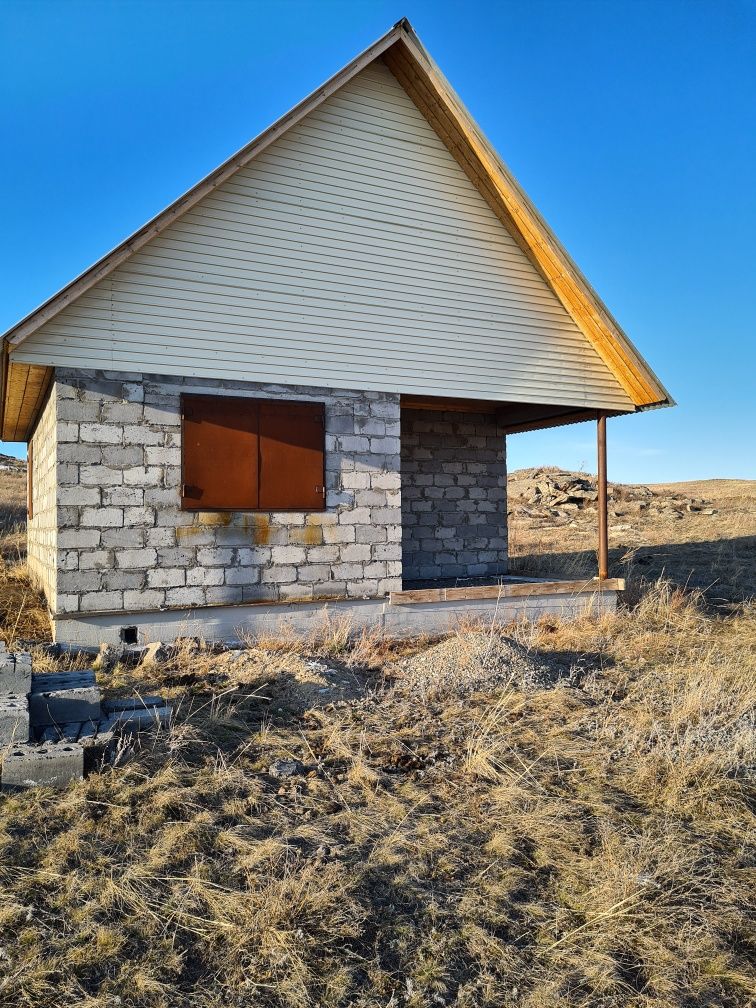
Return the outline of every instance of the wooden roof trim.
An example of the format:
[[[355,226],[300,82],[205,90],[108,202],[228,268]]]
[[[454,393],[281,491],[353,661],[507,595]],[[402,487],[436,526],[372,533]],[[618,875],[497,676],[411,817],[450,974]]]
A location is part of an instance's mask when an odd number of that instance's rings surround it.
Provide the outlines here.
[[[50,367],[13,362],[8,363],[7,358],[4,365],[3,386],[3,411],[0,426],[0,436],[6,441],[28,441],[33,431],[49,390],[55,370]]]
[[[385,53],[383,59],[421,111],[427,116],[469,177],[471,169],[479,168],[481,178],[470,178],[493,207],[502,212],[526,251],[542,273],[565,307],[638,408],[674,404],[672,398],[624,333],[483,134],[451,86],[406,21],[401,39]]]

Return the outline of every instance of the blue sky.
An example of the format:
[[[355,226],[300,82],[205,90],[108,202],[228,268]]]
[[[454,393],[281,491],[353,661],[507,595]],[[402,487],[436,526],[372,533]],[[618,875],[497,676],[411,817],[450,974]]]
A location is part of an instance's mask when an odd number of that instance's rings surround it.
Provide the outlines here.
[[[677,408],[609,421],[609,476],[620,481],[655,481],[717,477],[756,478],[756,255],[756,3],[746,0],[699,2],[415,2],[311,3],[203,2],[4,2],[0,6],[0,100],[2,221],[0,327],[3,331],[152,216],[344,64],[402,16],[407,16],[462,98],[583,271],[679,403]],[[510,437],[510,467],[545,464],[595,469],[594,426],[586,424]]]

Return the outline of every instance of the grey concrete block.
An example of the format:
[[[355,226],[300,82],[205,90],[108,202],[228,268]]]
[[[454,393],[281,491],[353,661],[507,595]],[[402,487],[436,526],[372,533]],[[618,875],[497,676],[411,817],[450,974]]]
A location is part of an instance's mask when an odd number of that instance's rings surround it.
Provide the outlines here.
[[[1,783],[4,791],[22,790],[36,786],[63,788],[73,781],[82,779],[84,767],[84,749],[76,743],[62,741],[36,745],[11,746],[3,755]]]
[[[78,736],[78,743],[88,750],[106,747],[113,741],[119,718],[109,715],[96,721],[88,721],[83,724]]]
[[[8,694],[25,695],[29,693],[31,688],[32,668],[31,654],[23,652],[11,653],[5,652],[0,655],[0,694]]]
[[[152,695],[145,696],[140,696],[121,698],[113,698],[108,700],[103,703],[104,710],[107,715],[125,711],[132,711],[147,710],[165,705],[162,696]]]
[[[31,693],[88,685],[96,685],[96,675],[93,669],[71,671],[32,673]]]
[[[123,733],[148,731],[152,729],[156,730],[163,729],[169,726],[173,711],[170,706],[164,705],[138,710],[125,710],[112,712],[107,720],[112,730],[118,730]]]
[[[29,715],[28,702],[25,695],[0,695],[0,748],[22,742],[27,742],[29,737]]]
[[[34,727],[92,720],[97,720],[101,717],[100,692],[94,680],[94,672],[86,671],[82,673],[75,672],[33,676],[32,691],[29,700],[29,711],[31,723]]]

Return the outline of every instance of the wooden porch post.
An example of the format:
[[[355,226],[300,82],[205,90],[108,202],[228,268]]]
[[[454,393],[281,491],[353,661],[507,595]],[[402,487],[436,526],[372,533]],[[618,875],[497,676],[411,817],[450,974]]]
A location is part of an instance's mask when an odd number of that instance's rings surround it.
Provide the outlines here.
[[[598,502],[598,578],[602,580],[608,578],[608,526],[607,503],[607,472],[606,449],[606,414],[600,413],[597,418],[597,443],[598,465],[597,480]]]

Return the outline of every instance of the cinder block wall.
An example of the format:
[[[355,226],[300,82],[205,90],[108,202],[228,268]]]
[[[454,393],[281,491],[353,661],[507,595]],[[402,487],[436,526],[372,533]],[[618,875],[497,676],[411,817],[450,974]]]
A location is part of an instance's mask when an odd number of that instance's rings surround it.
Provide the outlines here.
[[[507,572],[506,445],[503,428],[492,414],[485,414],[402,409],[401,414],[402,433],[401,442],[402,513],[403,532],[402,553],[404,580],[444,577],[496,576]]]
[[[113,372],[56,370],[58,455],[58,614],[295,599],[377,596],[401,587],[401,523],[398,395]],[[186,512],[180,508],[181,455],[180,394],[212,393],[325,402],[327,499],[325,512]]]
[[[56,391],[52,385],[31,440],[32,454],[33,516],[27,520],[27,564],[33,581],[44,593],[51,609],[56,608],[56,547],[57,533],[56,510]]]

